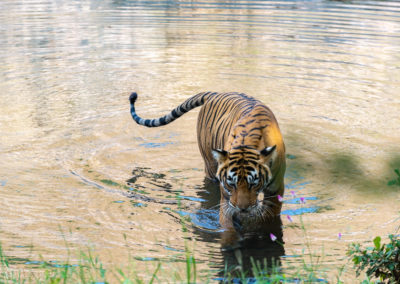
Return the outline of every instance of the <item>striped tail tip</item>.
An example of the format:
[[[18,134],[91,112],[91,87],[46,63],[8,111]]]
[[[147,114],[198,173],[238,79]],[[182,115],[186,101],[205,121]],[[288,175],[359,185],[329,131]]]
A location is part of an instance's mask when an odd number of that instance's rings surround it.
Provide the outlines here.
[[[130,103],[132,106],[135,102],[138,96],[136,92],[135,92],[131,93],[131,94],[129,98]]]

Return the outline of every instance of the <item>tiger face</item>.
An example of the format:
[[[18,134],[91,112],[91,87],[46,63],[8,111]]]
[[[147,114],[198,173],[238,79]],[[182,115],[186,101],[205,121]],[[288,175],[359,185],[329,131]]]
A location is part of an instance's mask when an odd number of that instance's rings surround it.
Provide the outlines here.
[[[218,168],[216,176],[220,184],[221,194],[221,199],[226,201],[220,206],[224,206],[224,213],[227,217],[236,214],[255,217],[264,217],[265,213],[272,212],[269,208],[274,204],[268,200],[270,196],[277,194],[268,191],[268,184],[272,181],[271,166],[274,159],[276,146],[268,147],[261,151],[246,147],[235,148],[228,152],[224,150],[213,150],[212,153],[218,164]]]

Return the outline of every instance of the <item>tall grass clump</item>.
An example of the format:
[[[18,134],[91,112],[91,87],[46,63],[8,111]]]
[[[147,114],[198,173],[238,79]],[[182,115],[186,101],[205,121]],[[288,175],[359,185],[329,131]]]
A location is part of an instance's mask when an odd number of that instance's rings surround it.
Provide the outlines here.
[[[24,277],[21,273],[20,271],[11,270],[8,258],[5,256],[2,247],[1,242],[0,245],[0,282],[1,284],[6,283],[25,283],[25,281]]]
[[[183,258],[181,261],[171,262],[156,261],[152,263],[152,268],[148,271],[141,270],[139,274],[135,267],[137,263],[133,258],[128,261],[126,267],[106,267],[99,258],[95,256],[94,252],[90,249],[85,252],[80,252],[77,261],[73,263],[68,261],[65,263],[56,265],[52,262],[43,261],[40,267],[29,270],[32,272],[22,273],[16,269],[12,270],[9,259],[3,254],[0,246],[0,284],[17,283],[44,283],[48,284],[83,283],[121,283],[125,284],[154,283],[213,283],[217,281],[225,283],[282,283],[305,282],[315,282],[319,273],[319,262],[312,258],[311,264],[307,259],[303,261],[303,267],[292,273],[283,273],[279,263],[270,263],[251,260],[251,267],[249,271],[240,271],[240,273],[233,273],[226,267],[222,272],[223,278],[218,278],[215,274],[209,273],[206,275],[199,275],[198,262],[193,251],[190,247],[195,243],[185,239],[185,250],[182,254]]]

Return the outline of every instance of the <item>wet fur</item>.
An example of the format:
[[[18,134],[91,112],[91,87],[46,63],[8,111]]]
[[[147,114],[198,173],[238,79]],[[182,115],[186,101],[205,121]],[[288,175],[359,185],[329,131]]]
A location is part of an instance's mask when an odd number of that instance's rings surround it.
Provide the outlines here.
[[[199,148],[205,163],[205,172],[207,177],[220,182],[221,199],[220,208],[220,223],[224,228],[247,232],[257,230],[262,224],[267,223],[269,218],[279,216],[282,204],[276,196],[284,194],[285,152],[285,147],[279,127],[274,115],[270,109],[258,100],[241,93],[216,93],[209,92],[198,94],[190,98],[163,117],[152,119],[143,119],[136,114],[134,105],[138,95],[134,93],[130,96],[132,118],[139,124],[149,127],[158,127],[169,123],[195,107],[202,106],[199,113],[197,125],[197,136]],[[234,170],[239,182],[235,188],[227,189],[227,170]],[[249,187],[251,180],[248,176],[256,172],[260,177],[257,192]],[[264,194],[262,200],[258,200],[260,191]]]

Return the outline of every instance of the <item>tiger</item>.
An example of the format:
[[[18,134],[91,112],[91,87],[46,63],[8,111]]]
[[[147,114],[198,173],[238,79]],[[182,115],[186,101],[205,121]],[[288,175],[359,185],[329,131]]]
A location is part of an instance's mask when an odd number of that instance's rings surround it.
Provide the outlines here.
[[[170,123],[192,109],[201,106],[198,116],[197,125],[197,138],[199,149],[204,161],[206,177],[219,184],[220,194],[220,210],[219,219],[221,227],[228,231],[223,242],[231,246],[238,238],[233,232],[244,234],[261,230],[262,226],[270,219],[280,215],[284,190],[284,176],[286,168],[285,151],[285,144],[277,121],[272,111],[260,101],[243,93],[233,92],[227,93],[205,92],[194,95],[179,105],[166,115],[155,119],[144,119],[136,114],[135,105],[138,95],[134,92],[129,96],[131,116],[137,124],[149,127],[159,127]]]

